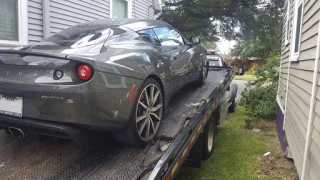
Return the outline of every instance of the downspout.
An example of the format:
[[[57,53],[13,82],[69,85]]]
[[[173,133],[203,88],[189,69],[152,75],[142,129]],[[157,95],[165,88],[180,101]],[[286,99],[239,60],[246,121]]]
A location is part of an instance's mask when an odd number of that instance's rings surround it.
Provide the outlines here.
[[[50,1],[48,0],[43,0],[42,3],[43,20],[43,39],[45,39],[49,37],[50,35]]]
[[[155,6],[151,5],[148,7],[148,19],[152,19],[150,18],[151,10],[152,8],[155,12],[154,7]],[[153,14],[153,16],[154,16],[154,15]]]
[[[288,107],[287,109],[287,105],[288,99],[289,83],[290,74],[291,62],[289,58],[288,62],[289,60],[288,64],[289,62],[288,67],[288,73],[287,77],[286,92],[285,102],[284,117],[283,126],[283,130],[285,130],[286,115]]]
[[[303,180],[305,179],[306,171],[307,161],[309,154],[311,140],[312,128],[314,120],[314,112],[317,86],[318,78],[319,65],[320,51],[320,20],[319,22],[318,37],[317,42],[317,46],[316,57],[315,61],[313,79],[312,90],[310,106],[308,118],[308,123],[306,139],[304,154],[303,160],[302,171],[301,180]]]
[[[163,12],[162,7],[162,1],[160,0],[153,0],[153,5],[155,16],[154,14],[154,19],[157,19],[161,16]]]
[[[283,57],[283,54],[281,53],[280,61],[279,74],[278,87],[276,100],[278,104],[278,105],[280,108],[283,114],[285,113],[283,112],[285,112],[283,107],[282,106],[279,96],[281,81],[281,73],[282,75],[281,71],[282,65],[281,61]]]

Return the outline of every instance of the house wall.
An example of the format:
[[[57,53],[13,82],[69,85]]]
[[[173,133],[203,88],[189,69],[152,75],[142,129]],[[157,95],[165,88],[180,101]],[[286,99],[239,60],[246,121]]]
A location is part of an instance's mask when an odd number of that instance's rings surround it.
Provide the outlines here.
[[[315,60],[319,27],[320,13],[320,0],[304,0],[304,6],[300,52],[298,60],[289,62],[290,58],[290,51],[292,39],[292,34],[294,11],[294,0],[291,0],[290,14],[289,21],[290,26],[289,44],[285,45],[285,28],[283,34],[280,75],[278,96],[279,98],[279,106],[282,106],[285,112],[285,122],[284,129],[286,134],[286,138],[296,166],[300,178],[302,174],[303,161],[307,136],[309,112],[312,95],[312,89]],[[317,87],[317,98],[314,111],[314,120],[310,130],[311,130],[311,140],[310,147],[307,159],[306,174],[305,179],[319,179],[320,175],[319,166],[320,168],[320,89]],[[287,96],[287,105],[285,102]],[[317,84],[320,85],[320,80]]]
[[[135,18],[144,18],[153,19],[154,13],[153,5],[153,0],[133,0],[132,11],[133,12],[132,16]]]
[[[45,23],[48,23],[48,36],[54,34],[77,24],[89,21],[100,19],[105,19],[110,17],[110,0],[96,0],[92,1],[86,0],[28,0],[28,19],[29,23],[28,28],[29,32],[28,34],[29,44],[33,44],[40,41],[44,39],[46,26]],[[148,18],[152,19],[154,15],[153,4],[153,0],[132,0],[132,18]],[[43,3],[47,3],[47,10],[43,8]],[[43,19],[47,16],[47,20]]]
[[[43,37],[43,23],[42,19],[43,17],[42,4],[42,0],[29,0],[28,3],[28,22],[28,43],[31,44],[41,41]]]
[[[50,0],[50,9],[49,7],[50,15],[50,33],[53,34],[61,31],[71,26],[77,25],[77,24],[89,21],[100,19],[104,19],[109,18],[109,0],[82,1],[78,0]]]

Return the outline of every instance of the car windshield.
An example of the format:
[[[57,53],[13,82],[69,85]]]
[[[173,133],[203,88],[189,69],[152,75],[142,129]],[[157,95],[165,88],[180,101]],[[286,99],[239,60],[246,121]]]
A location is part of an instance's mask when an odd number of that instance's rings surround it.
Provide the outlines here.
[[[81,26],[76,26],[65,30],[52,36],[45,40],[46,42],[50,42],[60,46],[75,48],[83,47],[104,42],[109,39],[110,39],[114,36],[120,35],[126,32],[125,30],[118,28],[105,28],[107,27],[101,25],[93,26],[88,26],[84,25],[84,26],[79,25]]]

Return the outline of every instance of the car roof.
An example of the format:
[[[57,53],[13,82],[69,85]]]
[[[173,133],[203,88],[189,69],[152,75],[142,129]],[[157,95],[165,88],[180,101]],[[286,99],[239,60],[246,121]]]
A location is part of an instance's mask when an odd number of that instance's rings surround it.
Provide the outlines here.
[[[120,19],[116,18],[118,19],[107,19],[97,20],[89,22],[80,25],[83,26],[88,25],[88,26],[92,25],[93,26],[104,26],[105,28],[116,27],[125,27],[130,29],[134,31],[139,31],[145,29],[157,27],[162,26],[167,26],[171,27],[169,24],[162,21],[149,19],[128,18],[124,19]]]

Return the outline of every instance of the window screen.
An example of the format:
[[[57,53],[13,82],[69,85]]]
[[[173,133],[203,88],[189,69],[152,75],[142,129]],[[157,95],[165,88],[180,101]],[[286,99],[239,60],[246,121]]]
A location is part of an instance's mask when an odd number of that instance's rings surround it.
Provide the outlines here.
[[[0,0],[0,40],[18,41],[19,40],[18,33],[18,5],[17,1],[19,0]]]
[[[297,20],[296,32],[295,39],[295,45],[294,50],[295,54],[297,52],[299,52],[300,41],[301,31],[302,14],[302,4],[301,4],[298,9]]]
[[[128,1],[126,0],[113,0],[113,5],[112,5],[113,7],[112,8],[113,12],[112,17],[115,18],[128,18]]]

